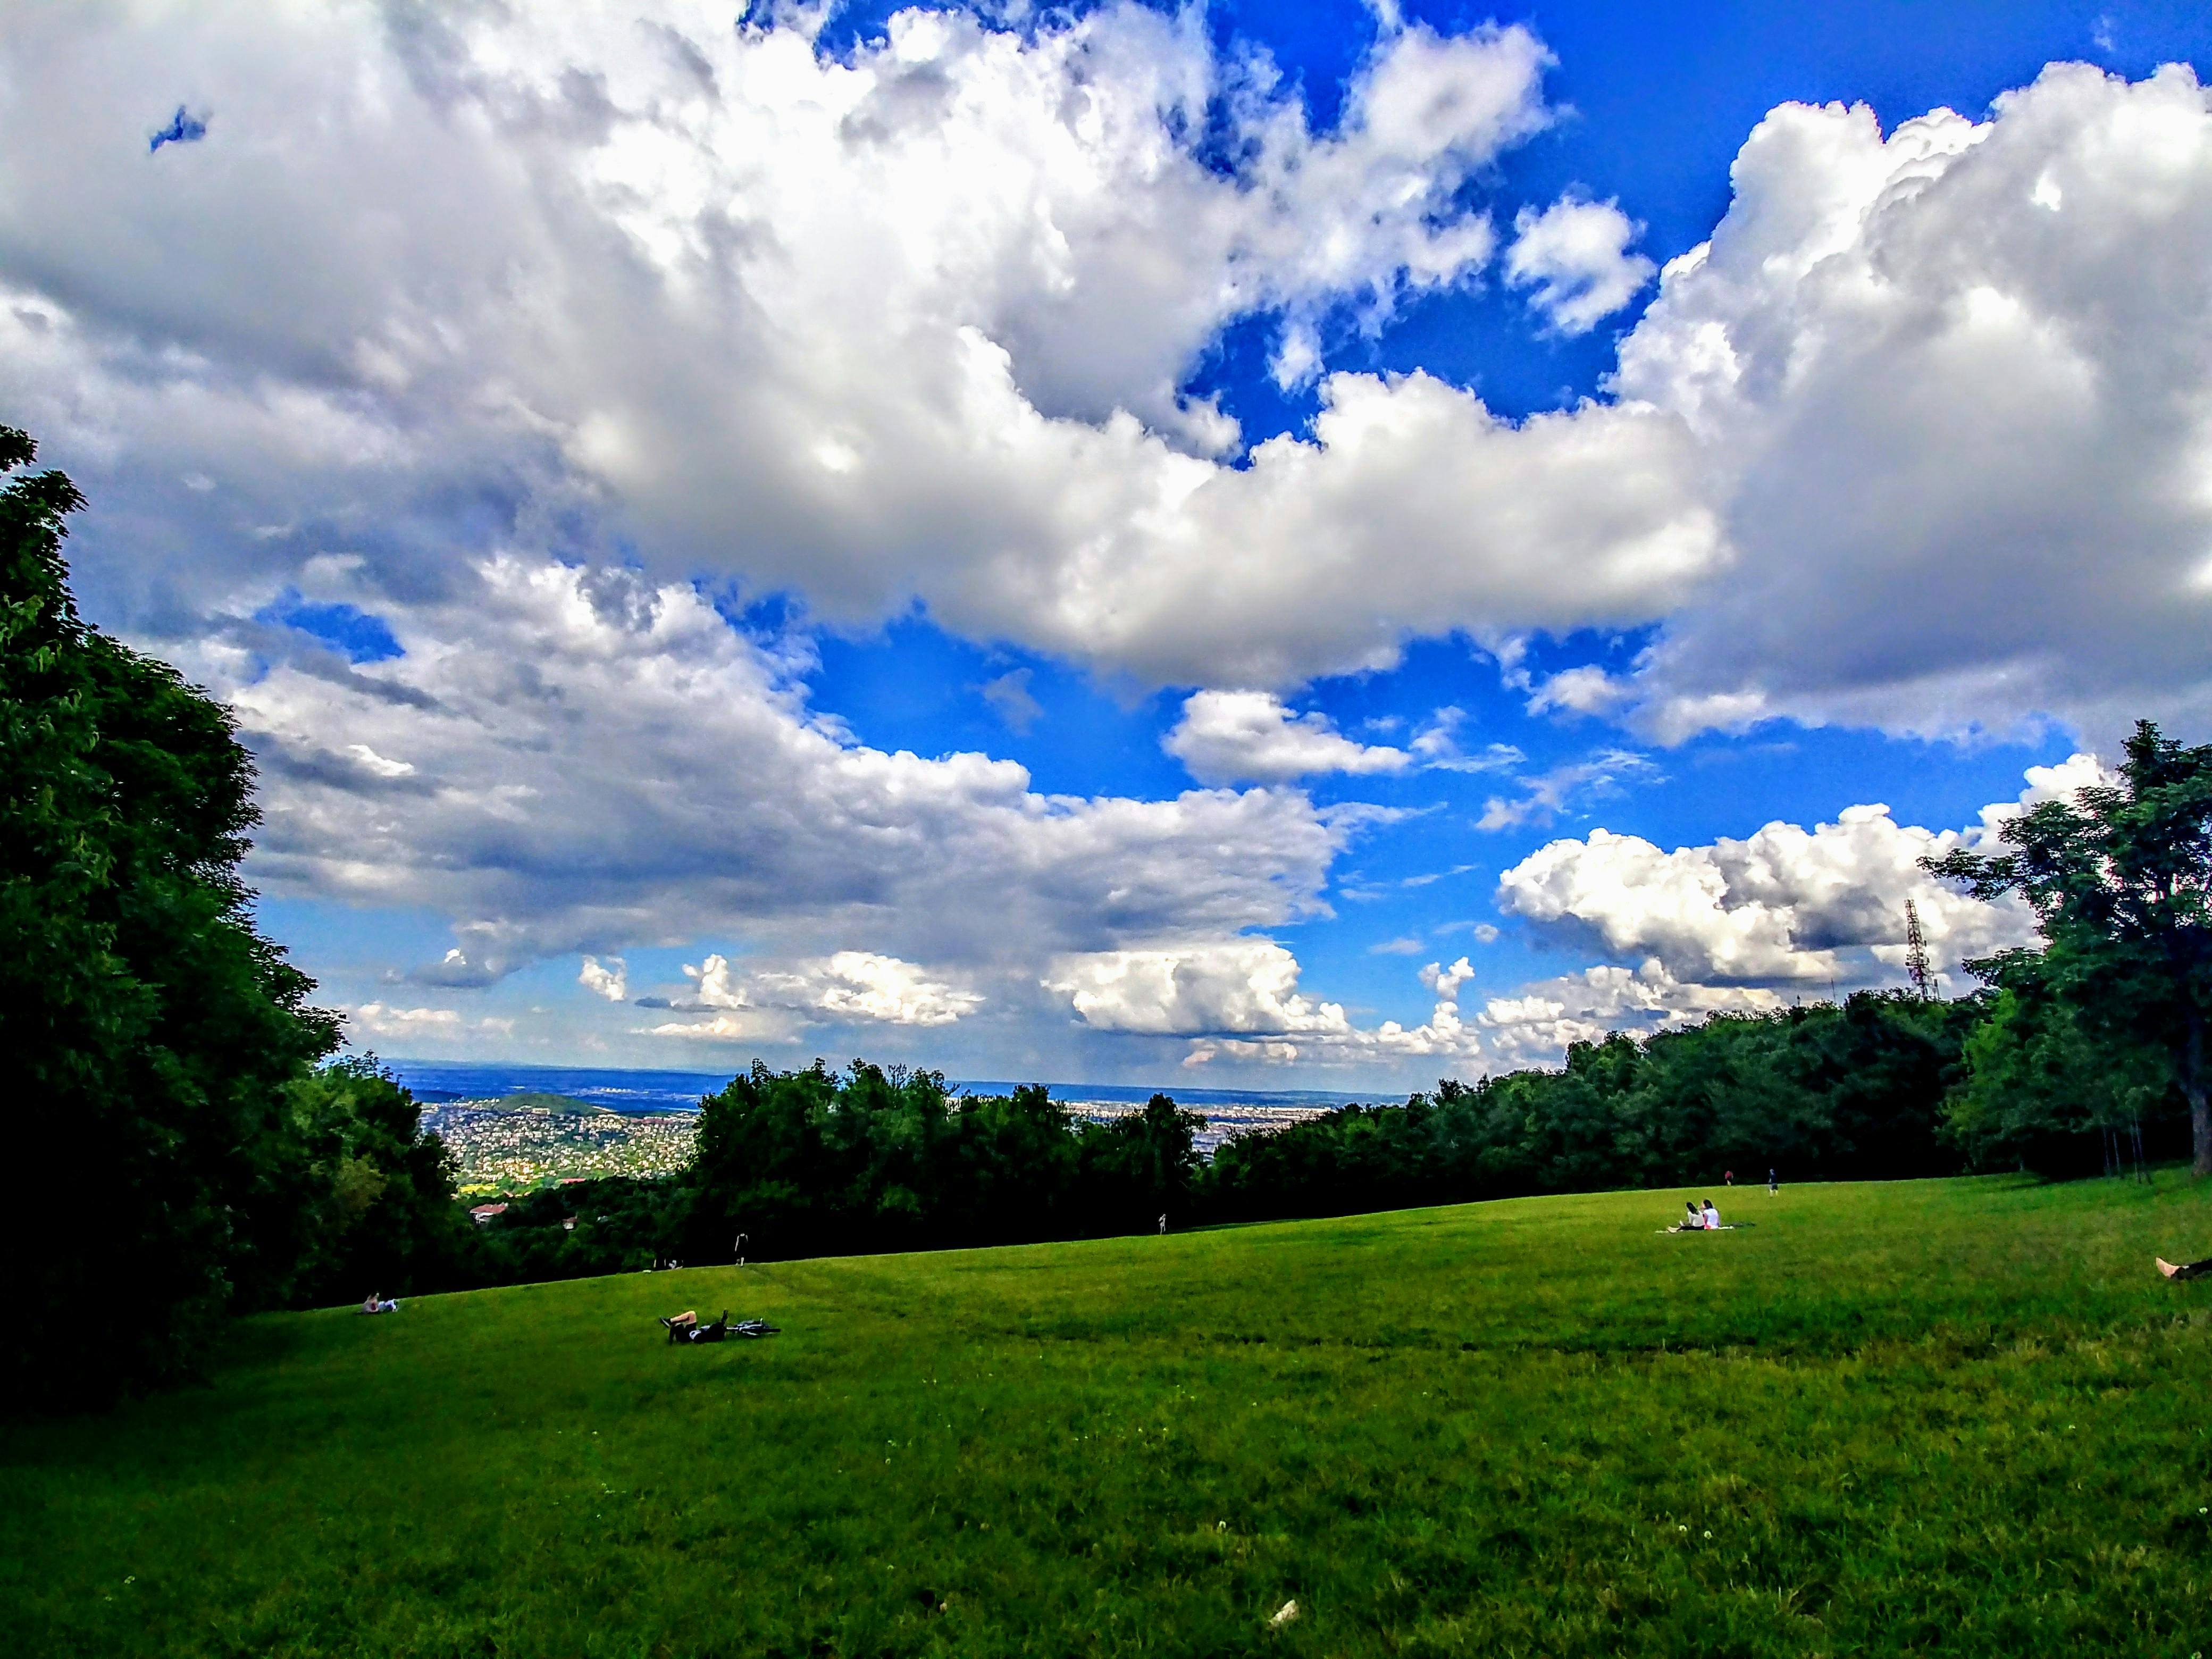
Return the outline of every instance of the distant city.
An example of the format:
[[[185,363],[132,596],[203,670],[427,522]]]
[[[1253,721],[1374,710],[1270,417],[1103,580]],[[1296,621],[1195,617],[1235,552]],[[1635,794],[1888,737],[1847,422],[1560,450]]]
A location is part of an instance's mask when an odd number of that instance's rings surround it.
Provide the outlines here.
[[[655,1176],[672,1172],[692,1155],[699,1101],[726,1085],[731,1074],[400,1060],[387,1062],[392,1073],[423,1103],[423,1127],[438,1133],[456,1155],[459,1188],[468,1197],[513,1192],[563,1179]],[[1398,1097],[1170,1088],[1163,1090],[1207,1120],[1195,1143],[1207,1155],[1232,1135],[1285,1125],[1346,1103],[1397,1103]],[[1148,1085],[1048,1085],[1054,1097],[1079,1115],[1103,1121],[1139,1108],[1155,1091]],[[976,1080],[955,1085],[975,1095],[1007,1094],[1017,1085],[1003,1080]]]
[[[697,1113],[626,1114],[601,1109],[567,1109],[485,1100],[427,1105],[423,1109],[422,1127],[439,1134],[456,1157],[458,1188],[468,1197],[520,1190],[563,1179],[657,1176],[672,1172],[690,1158],[696,1138]]]

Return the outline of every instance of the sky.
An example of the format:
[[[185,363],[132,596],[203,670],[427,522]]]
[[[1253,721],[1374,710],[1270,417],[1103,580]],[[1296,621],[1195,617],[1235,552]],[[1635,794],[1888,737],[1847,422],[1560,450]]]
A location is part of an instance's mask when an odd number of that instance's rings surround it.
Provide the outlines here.
[[[1570,1042],[1904,983],[1908,902],[1947,992],[1968,959],[2032,938],[2025,914],[1948,891],[1918,865],[2100,775],[2136,719],[2212,738],[2212,23],[2183,4],[915,6],[657,0],[132,4],[30,0],[0,38],[0,410],[88,495],[69,547],[84,614],[228,701],[258,766],[258,913],[365,1048],[392,1056],[703,1068],[866,1056],[972,1076],[1212,1087],[1390,1090],[1558,1060]]]

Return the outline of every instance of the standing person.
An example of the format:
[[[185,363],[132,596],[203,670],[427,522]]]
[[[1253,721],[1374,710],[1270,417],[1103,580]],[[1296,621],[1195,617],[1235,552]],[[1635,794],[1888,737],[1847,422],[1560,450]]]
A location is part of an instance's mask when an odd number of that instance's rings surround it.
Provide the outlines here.
[[[1165,1212],[1162,1212],[1159,1216],[1158,1221],[1158,1231],[1159,1235],[1164,1236],[1167,1229],[1167,1216]]]
[[[1771,1166],[1767,1181],[1767,1188],[1771,1196],[1778,1195],[1778,1180],[1776,1170]]]

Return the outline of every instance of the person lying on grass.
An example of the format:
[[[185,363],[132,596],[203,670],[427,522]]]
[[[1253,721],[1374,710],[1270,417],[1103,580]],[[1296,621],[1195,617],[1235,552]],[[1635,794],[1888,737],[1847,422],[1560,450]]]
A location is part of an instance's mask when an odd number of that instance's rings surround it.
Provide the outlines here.
[[[362,1314],[374,1315],[386,1313],[395,1313],[399,1310],[399,1303],[395,1299],[382,1299],[380,1292],[372,1292],[365,1300],[360,1310]]]
[[[2212,1257],[2185,1264],[2175,1264],[2168,1262],[2162,1258],[2155,1258],[2157,1266],[2163,1275],[2170,1279],[2186,1280],[2212,1275]]]

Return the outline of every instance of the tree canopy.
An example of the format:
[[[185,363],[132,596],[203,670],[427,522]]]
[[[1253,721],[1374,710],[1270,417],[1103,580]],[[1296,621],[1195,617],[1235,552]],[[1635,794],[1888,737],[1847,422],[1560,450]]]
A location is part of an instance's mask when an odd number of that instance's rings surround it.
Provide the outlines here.
[[[2212,1015],[2212,745],[2185,747],[2145,720],[2127,741],[2117,782],[2081,788],[2073,798],[2045,801],[2002,827],[2003,853],[1979,854],[1960,848],[1927,867],[1988,901],[2018,892],[2033,909],[2048,948],[2039,956],[2016,951],[1969,965],[2012,991],[2015,1011],[2030,997],[2041,1000],[2107,1054],[2125,1054],[2137,1073],[2144,1055],[2156,1055],[2189,1107],[2194,1173],[2212,1176],[2212,1109],[2207,1101],[2206,1026]],[[2160,1080],[2136,1077],[2128,1085],[2137,1097]]]
[[[16,1189],[28,1246],[10,1262],[10,1339],[0,1392],[77,1397],[188,1370],[240,1285],[270,1275],[253,1218],[287,1201],[286,1086],[337,1043],[336,1018],[309,1006],[311,981],[254,929],[238,869],[254,821],[251,766],[226,710],[161,663],[131,650],[82,622],[69,591],[61,546],[80,495],[60,472],[27,472],[36,447],[23,432],[1,429],[0,552],[0,1051],[9,1055],[18,1168],[36,1173]]]

